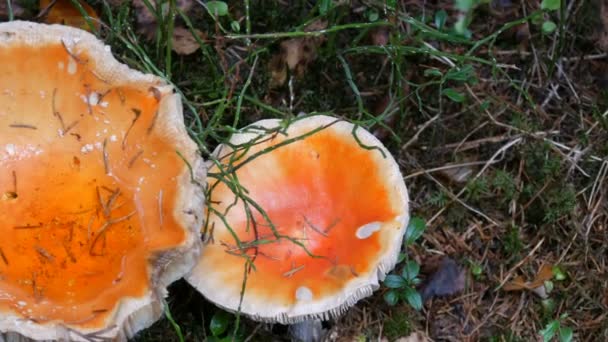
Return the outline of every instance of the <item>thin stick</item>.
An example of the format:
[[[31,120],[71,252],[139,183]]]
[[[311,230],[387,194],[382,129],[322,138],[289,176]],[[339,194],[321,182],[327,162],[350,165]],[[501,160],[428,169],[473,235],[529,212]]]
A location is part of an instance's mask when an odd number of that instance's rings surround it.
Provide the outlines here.
[[[147,130],[147,135],[150,135],[155,126],[157,120],[159,115],[159,111],[157,110],[155,113],[151,123]]]
[[[16,194],[18,193],[17,184],[17,178],[16,173],[13,169],[12,173],[13,185],[13,190],[14,194]]]
[[[51,254],[46,250],[42,247],[37,245],[33,247],[35,248],[35,250],[42,256],[52,262],[54,261],[54,256]]]
[[[0,256],[4,263],[8,266],[9,264],[8,260],[2,248],[0,246]]]
[[[100,237],[104,236],[107,230],[107,229],[116,224],[127,220],[136,214],[136,210],[126,215],[115,219],[111,219],[107,221],[102,225],[97,234],[93,240],[89,251],[90,255],[98,255],[93,253],[94,248],[96,245]]]
[[[34,225],[26,224],[28,225],[16,226],[12,227],[15,229],[32,229],[41,228],[43,227],[42,224]]]
[[[15,128],[22,128],[26,129],[37,130],[37,127],[32,125],[26,124],[15,123],[15,124],[8,125],[10,126],[8,127]]]
[[[145,151],[141,150],[133,157],[132,157],[128,164],[128,167],[129,169],[132,168],[132,167],[136,161],[144,152]]]
[[[302,215],[307,225],[313,230],[319,234],[325,237],[328,237],[328,235],[324,232],[319,229],[312,224],[305,215]]]
[[[123,150],[126,148],[126,144],[127,138],[128,137],[131,130],[139,118],[141,114],[141,110],[134,108],[130,109],[132,110],[135,115],[135,116],[127,130],[124,137],[122,141],[122,148]]]
[[[108,156],[107,145],[107,138],[105,138],[103,144],[103,157],[105,173],[108,175],[110,174],[109,155]]]
[[[160,227],[162,230],[164,220],[163,213],[163,192],[162,188],[159,192],[158,198],[158,202],[159,218]]]
[[[300,271],[305,268],[305,265],[301,265],[301,266],[296,267],[284,273],[283,276],[288,278],[292,276],[296,273]]]
[[[52,112],[55,117],[59,120],[61,128],[61,135],[65,134],[64,132],[66,131],[65,127],[65,123],[62,117],[60,112],[57,111],[56,106],[56,102],[57,88],[54,88],[52,98]]]

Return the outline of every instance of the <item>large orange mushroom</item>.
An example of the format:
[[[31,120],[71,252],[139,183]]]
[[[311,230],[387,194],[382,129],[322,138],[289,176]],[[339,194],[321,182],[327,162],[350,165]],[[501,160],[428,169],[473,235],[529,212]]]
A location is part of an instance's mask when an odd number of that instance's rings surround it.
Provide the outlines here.
[[[263,120],[248,127],[214,152],[218,162],[209,166],[209,202],[207,228],[205,232],[206,245],[195,268],[186,279],[211,301],[228,310],[241,312],[261,321],[289,323],[318,318],[325,319],[340,314],[360,299],[370,295],[397,261],[403,234],[409,218],[408,194],[397,164],[386,148],[369,132],[348,122],[326,116],[313,116],[284,125],[280,120]]]
[[[15,332],[33,339],[92,340],[111,338],[125,339],[160,318],[167,285],[190,271],[200,252],[199,233],[203,218],[204,192],[196,179],[204,179],[204,165],[184,127],[180,99],[161,79],[134,71],[116,61],[108,48],[90,34],[80,30],[57,25],[12,22],[0,25],[0,173],[0,332]]]

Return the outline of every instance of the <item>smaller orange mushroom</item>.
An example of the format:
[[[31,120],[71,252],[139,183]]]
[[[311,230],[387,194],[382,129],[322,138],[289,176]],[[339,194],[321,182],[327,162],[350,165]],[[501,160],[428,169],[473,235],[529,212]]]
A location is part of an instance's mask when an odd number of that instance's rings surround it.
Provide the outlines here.
[[[124,340],[157,320],[162,313],[162,302],[168,284],[180,278],[191,269],[200,251],[199,231],[202,224],[204,197],[203,189],[191,178],[204,179],[205,169],[194,142],[188,137],[183,121],[180,99],[161,79],[132,70],[116,61],[106,47],[89,33],[69,27],[21,22],[0,23],[0,102],[0,273],[0,332],[15,332],[30,338],[42,340]]]
[[[210,166],[208,182],[210,192],[206,237],[207,243],[196,266],[186,279],[211,301],[228,310],[241,312],[259,320],[284,323],[291,323],[314,318],[327,318],[340,314],[360,299],[370,295],[396,263],[404,231],[409,218],[407,191],[397,164],[385,147],[369,132],[348,122],[326,116],[315,116],[295,121],[285,128],[279,120],[263,120],[234,135],[228,145],[219,146],[214,155],[221,164]],[[241,302],[241,290],[244,283],[245,290]]]

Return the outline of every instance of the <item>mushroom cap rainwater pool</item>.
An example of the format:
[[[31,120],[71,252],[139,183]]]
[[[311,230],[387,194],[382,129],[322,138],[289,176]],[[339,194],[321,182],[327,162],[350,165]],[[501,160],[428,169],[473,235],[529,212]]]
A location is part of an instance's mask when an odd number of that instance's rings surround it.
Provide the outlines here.
[[[162,315],[162,301],[168,284],[181,277],[192,268],[200,252],[199,231],[202,223],[204,202],[203,190],[191,177],[204,178],[204,165],[184,127],[180,99],[161,79],[134,71],[116,61],[108,48],[89,33],[68,27],[21,22],[0,23],[0,191],[0,332],[15,332],[33,339],[80,340],[106,338],[125,339],[151,324]]]
[[[264,120],[253,124],[232,137],[229,144],[219,146],[214,153],[223,169],[211,163],[207,180],[210,206],[205,234],[206,243],[197,265],[186,279],[211,301],[228,310],[241,312],[255,319],[270,322],[291,323],[314,318],[329,318],[340,314],[360,299],[370,295],[396,263],[405,227],[409,219],[408,195],[398,165],[384,146],[369,132],[348,122],[325,116],[314,116],[293,121],[285,128],[279,120]],[[246,275],[246,285],[241,304],[241,290]]]

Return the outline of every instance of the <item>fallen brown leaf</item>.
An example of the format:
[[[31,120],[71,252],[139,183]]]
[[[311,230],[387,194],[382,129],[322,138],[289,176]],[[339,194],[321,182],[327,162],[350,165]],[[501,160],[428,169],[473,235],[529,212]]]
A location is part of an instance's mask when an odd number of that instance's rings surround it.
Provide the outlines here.
[[[542,298],[547,298],[547,292],[544,287],[545,282],[552,279],[553,275],[552,266],[548,264],[543,264],[537,274],[533,280],[528,282],[521,276],[517,276],[512,280],[508,282],[503,286],[503,290],[510,292],[511,291],[517,291],[528,290],[533,292]]]
[[[190,30],[185,28],[179,27],[175,27],[173,31],[172,48],[177,54],[182,55],[189,55],[197,51],[200,47],[200,45]],[[205,36],[200,30],[194,30],[195,34],[201,39]]]
[[[287,79],[287,70],[291,71],[297,78],[302,77],[310,64],[316,59],[319,46],[323,43],[325,37],[303,37],[289,39],[284,41],[280,44],[281,50],[278,54],[272,57],[269,64],[270,80],[270,88],[275,88],[284,84]],[[304,31],[318,31],[327,27],[327,22],[323,21],[315,21],[306,27]]]
[[[40,0],[40,6],[41,12],[46,12],[46,16],[44,16],[44,22],[50,24],[60,24],[74,27],[89,31],[91,31],[91,28],[79,9],[69,0],[58,0],[54,2],[51,0]],[[86,1],[78,0],[80,4],[84,9],[90,18],[91,23],[97,30],[100,27],[99,18],[95,11]]]
[[[156,34],[157,24],[156,15],[146,4],[145,0],[133,0],[132,5],[136,15],[137,29],[138,33],[148,40],[152,40]],[[193,8],[193,0],[177,0],[176,7],[182,12],[186,14]],[[169,9],[168,7],[163,6],[162,16],[166,15]],[[148,1],[154,10],[157,3],[155,1]]]

